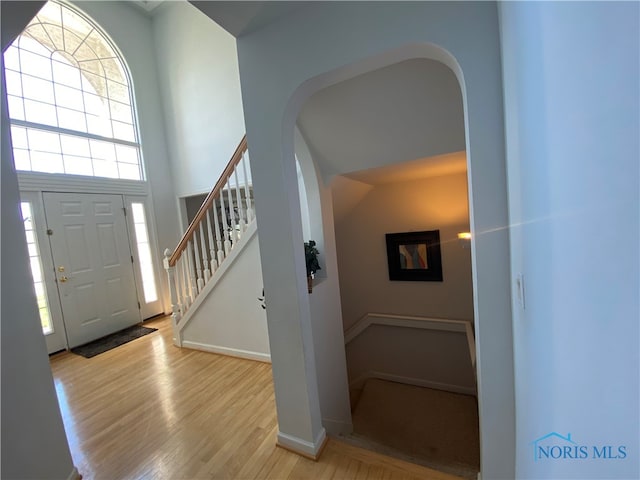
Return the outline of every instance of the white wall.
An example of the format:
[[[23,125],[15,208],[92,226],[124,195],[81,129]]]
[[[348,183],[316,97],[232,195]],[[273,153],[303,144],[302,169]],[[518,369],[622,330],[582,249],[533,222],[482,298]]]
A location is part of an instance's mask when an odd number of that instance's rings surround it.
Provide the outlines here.
[[[221,278],[217,280],[213,289],[199,306],[194,316],[186,325],[183,331],[183,345],[222,353],[247,357],[265,361],[269,361],[269,349],[266,314],[258,299],[262,294],[263,287],[257,233],[240,250],[238,255],[232,262]]]
[[[314,240],[311,235],[311,223],[309,213],[309,201],[306,192],[306,188],[304,182],[304,178],[298,161],[296,161],[296,171],[298,178],[298,188],[300,196],[301,219],[302,221],[303,237],[306,241],[310,240]]]
[[[169,149],[174,188],[179,197],[210,191],[234,152],[245,132],[241,98],[235,39],[191,4],[182,2],[165,2],[153,16],[153,36],[156,49],[158,68],[157,72],[161,89],[162,106],[165,113],[166,141]]]
[[[469,230],[466,173],[390,184],[377,185],[346,215],[335,225],[341,292],[342,315],[345,331],[365,314],[371,312],[466,320],[473,323],[473,298],[470,248],[462,248],[457,238],[457,233]],[[385,234],[439,229],[443,275],[443,282],[389,281]]]
[[[306,205],[301,207],[305,211],[301,216],[303,231],[306,235],[305,219],[309,221],[309,238],[315,240],[320,254],[318,259],[322,269],[315,274],[312,294],[308,295],[315,363],[323,366],[317,370],[317,379],[320,411],[324,428],[332,435],[352,433],[349,397],[340,393],[348,392],[348,384],[343,329],[339,296],[340,289],[338,271],[331,189],[323,180],[318,168],[300,131],[296,127],[294,135],[295,153],[298,160],[305,191]],[[337,339],[343,348],[337,348],[334,343]],[[332,349],[326,349],[330,344]]]
[[[514,303],[514,344],[517,411],[517,478],[627,479],[640,477],[639,456],[639,321],[640,316],[639,233],[639,108],[640,8],[638,2],[507,2],[500,3],[508,154],[510,219],[512,226],[512,276],[524,274],[525,309]],[[552,432],[571,436],[576,444],[587,447],[587,459],[535,459],[532,441]],[[627,447],[625,459],[594,459],[592,447],[606,445]]]
[[[161,268],[162,251],[177,244],[180,234],[177,206],[166,143],[163,119],[162,98],[158,81],[158,71],[155,59],[153,34],[150,18],[132,5],[125,2],[97,1],[79,1],[73,3],[91,17],[106,31],[122,54],[131,72],[139,124],[140,138],[155,219],[156,236],[160,252],[154,252],[159,256],[157,266]],[[166,274],[160,274],[164,293],[165,311],[170,311]]]
[[[331,179],[332,202],[333,214],[336,224],[341,223],[346,216],[350,214],[353,209],[359,204],[374,187],[370,184],[349,178],[341,175],[337,175]]]
[[[6,98],[3,62],[0,58],[1,84],[1,210],[2,225],[1,234],[1,350],[1,385],[2,393],[1,416],[1,469],[3,478],[19,479],[23,478],[56,479],[69,478],[74,469],[66,438],[47,355],[30,271],[19,204],[18,184],[13,162]],[[4,34],[10,30],[10,24],[24,26],[23,19],[29,20],[40,5],[32,3],[24,4],[2,2],[2,12],[3,48],[6,44]],[[19,26],[14,33],[22,31]]]
[[[502,112],[501,69],[496,5],[492,3],[378,2],[325,2],[308,5],[269,25],[237,39],[245,119],[253,160],[252,167],[265,283],[268,289],[268,324],[280,431],[315,449],[322,434],[319,397],[348,397],[342,384],[322,384],[318,378],[343,377],[345,366],[333,361],[344,348],[340,328],[338,291],[333,291],[324,304],[325,318],[312,317],[309,296],[306,292],[300,212],[294,156],[294,123],[305,100],[319,89],[362,73],[410,58],[423,57],[442,61],[453,70],[460,82],[465,108],[466,142],[470,168],[471,225],[476,234],[473,247],[476,336],[478,344],[478,364],[482,477],[487,478],[513,478],[514,409],[509,286],[507,217]],[[324,222],[325,235],[330,225]]]

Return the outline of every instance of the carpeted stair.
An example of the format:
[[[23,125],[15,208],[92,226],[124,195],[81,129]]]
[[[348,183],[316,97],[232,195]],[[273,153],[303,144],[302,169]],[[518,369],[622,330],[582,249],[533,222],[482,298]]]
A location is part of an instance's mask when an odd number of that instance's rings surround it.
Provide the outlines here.
[[[477,400],[472,396],[459,394],[370,378],[364,386],[353,412],[354,434],[344,439],[359,446],[461,477],[476,480],[479,469],[479,441]]]

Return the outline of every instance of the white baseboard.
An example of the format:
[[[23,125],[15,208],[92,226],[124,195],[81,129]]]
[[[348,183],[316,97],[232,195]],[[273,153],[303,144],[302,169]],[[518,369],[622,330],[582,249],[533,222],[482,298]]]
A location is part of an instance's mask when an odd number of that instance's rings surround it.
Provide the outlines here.
[[[462,320],[457,320],[437,318],[409,316],[388,314],[372,313],[367,313],[362,317],[344,333],[345,340],[345,344],[348,344],[361,334],[368,328],[375,325],[433,330],[439,330],[453,332],[466,333],[470,322]]]
[[[373,378],[429,388],[475,396],[477,395],[475,388],[466,386],[441,383],[417,378],[405,377],[398,375],[388,373],[372,371],[368,371],[355,379],[348,384],[350,388],[358,389],[362,387],[367,380]]]
[[[260,362],[271,363],[271,358],[269,354],[258,352],[249,351],[227,347],[207,344],[185,340],[182,340],[182,347],[230,356],[246,359],[260,361]]]
[[[75,466],[74,467],[72,471],[69,475],[67,479],[68,480],[81,480],[82,477]]]
[[[324,428],[322,428],[316,437],[313,443],[278,431],[277,440],[278,446],[310,458],[314,459],[318,458],[327,440],[326,432]]]

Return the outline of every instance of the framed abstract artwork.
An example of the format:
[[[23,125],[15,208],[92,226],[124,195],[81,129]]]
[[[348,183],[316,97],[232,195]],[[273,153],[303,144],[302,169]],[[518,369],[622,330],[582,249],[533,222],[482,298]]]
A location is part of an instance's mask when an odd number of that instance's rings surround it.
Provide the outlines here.
[[[389,279],[403,281],[443,281],[439,230],[386,234],[386,239]]]

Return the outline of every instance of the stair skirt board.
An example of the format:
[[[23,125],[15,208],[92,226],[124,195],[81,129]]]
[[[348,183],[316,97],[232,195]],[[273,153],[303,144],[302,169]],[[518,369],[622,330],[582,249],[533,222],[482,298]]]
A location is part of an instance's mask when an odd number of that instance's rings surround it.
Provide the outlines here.
[[[185,340],[182,340],[182,347],[213,353],[240,358],[257,361],[265,363],[271,363],[271,359],[270,354],[243,350],[226,347],[207,344]]]
[[[276,445],[297,454],[315,461],[318,460],[328,440],[325,429],[322,428],[313,443],[306,441],[294,436],[278,432]]]
[[[405,377],[398,375],[380,372],[370,371],[361,375],[349,383],[350,389],[361,389],[368,379],[373,378],[422,387],[469,395],[473,396],[477,396],[476,389],[471,387],[430,381],[417,378]]]
[[[196,312],[208,295],[213,291],[220,280],[229,269],[249,242],[257,234],[257,223],[254,219],[248,226],[242,237],[232,249],[228,255],[206,284],[204,288],[189,307],[187,311],[177,324],[177,331],[181,338],[177,339],[184,345],[182,341],[182,331]]]

